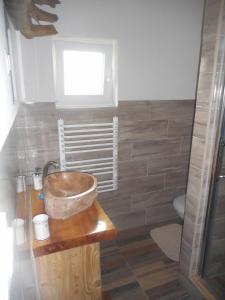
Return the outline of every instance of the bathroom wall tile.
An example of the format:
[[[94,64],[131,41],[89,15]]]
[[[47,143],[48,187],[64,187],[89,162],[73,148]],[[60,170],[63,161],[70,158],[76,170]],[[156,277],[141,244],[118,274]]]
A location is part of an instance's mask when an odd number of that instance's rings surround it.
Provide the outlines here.
[[[59,161],[59,150],[56,148],[49,148],[48,150],[44,149],[35,149],[27,150],[26,156],[29,161],[27,167],[26,165],[26,170],[29,175],[35,171],[33,170],[37,167],[43,168],[46,163],[51,160],[55,161]]]
[[[191,255],[190,255],[192,252],[192,246],[188,241],[187,243],[183,237],[182,239],[182,245],[180,257],[180,267],[183,273],[187,276],[189,274],[189,270],[191,262]]]
[[[120,180],[118,184],[120,192],[127,193],[130,195],[132,194],[145,193],[153,191],[162,190],[164,187],[164,175],[159,174],[161,175],[154,175],[146,177],[133,178]]]
[[[18,114],[16,118],[15,127],[30,128],[34,126],[38,126],[42,127],[46,124],[56,123],[57,121],[56,115],[55,104],[53,103],[36,103],[34,104],[28,104],[30,105],[21,104]]]
[[[191,154],[190,153],[192,141],[192,138],[194,137],[190,136],[192,137],[188,136],[185,136],[181,137],[181,153]]]
[[[146,222],[150,224],[165,222],[169,220],[178,220],[178,218],[177,214],[174,209],[172,203],[167,203],[169,204],[165,204],[156,206],[149,206],[146,210]]]
[[[133,144],[132,153],[132,157],[136,158],[140,158],[140,157],[144,158],[149,157],[154,155],[156,157],[161,157],[165,155],[175,154],[179,154],[180,153],[181,141],[179,138],[161,138],[163,139],[158,139],[140,142],[137,142]]]
[[[158,158],[153,156],[148,159],[148,174],[153,174],[165,172],[169,170],[173,170],[180,169],[180,168],[187,169],[188,168],[189,160],[189,154],[178,154],[176,155],[166,156],[160,157]]]
[[[132,144],[129,142],[119,142],[118,145],[118,160],[120,161],[124,161],[124,160],[126,161],[131,159],[131,152]]]
[[[167,100],[169,101],[151,101],[150,106],[150,116],[151,120],[179,120],[183,121],[186,120],[190,120],[190,122],[193,118],[193,113],[195,104],[195,100],[183,100],[181,101],[177,100],[171,101]]]
[[[188,188],[188,194],[193,197],[196,197],[194,196],[199,195],[201,188],[201,169],[197,168],[191,164],[190,165],[189,173]]]
[[[135,177],[147,176],[147,163],[148,162],[140,160],[142,161],[136,160],[138,161],[132,160],[134,161],[129,161],[119,162],[118,167],[118,180],[123,179]]]
[[[198,106],[200,101],[201,103],[202,99],[204,104],[204,101],[209,101],[209,98],[211,93],[211,89],[213,77],[213,73],[206,73],[202,72],[199,77],[197,93],[198,104]]]
[[[196,167],[201,169],[202,167],[202,166],[204,155],[205,140],[198,138],[194,136],[192,140],[192,145],[191,160],[191,164],[192,164]]]
[[[150,101],[132,101],[132,104],[131,101],[119,101],[119,106],[117,110],[118,115],[121,120],[126,121],[145,121],[149,120],[149,113]]]
[[[164,187],[165,173],[172,170],[187,169],[188,153],[181,154],[181,144],[186,134],[190,135],[190,130],[194,106],[194,101],[175,101],[119,101],[119,107],[106,108],[66,110],[56,110],[53,104],[40,103],[36,105],[23,105],[17,123],[17,134],[22,137],[19,149],[24,147],[23,142],[25,139],[26,155],[29,159],[29,165],[27,165],[25,157],[20,153],[19,163],[27,174],[31,174],[36,166],[43,167],[48,160],[59,160],[57,119],[62,117],[67,124],[111,121],[112,117],[116,115],[119,117],[119,138],[118,153],[119,167],[118,171],[119,181],[119,187],[118,191],[99,194],[99,200],[110,217],[116,220],[119,230],[135,226],[132,216],[136,216],[137,224],[147,224],[145,217],[147,206],[162,205],[172,200],[172,192],[167,193],[167,201],[164,193]],[[81,160],[87,158],[87,153],[67,155],[71,159]],[[88,158],[99,158],[103,154],[93,153]],[[168,137],[168,123],[170,119],[170,134],[176,137]],[[132,204],[130,196],[138,198]],[[145,195],[155,193],[147,200]],[[190,140],[186,139],[186,146],[190,145]],[[26,126],[22,122],[23,118],[27,120]],[[169,222],[169,213],[165,219]],[[103,153],[110,156],[110,151]],[[155,204],[158,194],[159,202]]]
[[[123,214],[113,217],[112,220],[116,227],[118,227],[121,231],[125,230],[129,228],[134,228],[140,226],[142,226],[146,224],[146,214],[145,210],[139,210],[141,211],[130,212],[132,213]]]
[[[103,193],[99,195],[99,201],[106,213],[110,215],[110,217],[114,217],[122,214],[126,214],[130,212],[131,212],[131,202],[130,195],[126,194],[120,194],[120,196],[118,197],[113,196],[111,192],[110,195],[110,197],[105,199],[104,198],[104,193]]]
[[[204,27],[205,25],[209,25],[213,22],[217,22],[217,24],[219,20],[218,17],[220,13],[221,5],[221,0],[207,0],[205,11],[205,13],[204,18],[205,16],[204,23]]]
[[[21,131],[25,130],[26,136],[26,140],[25,145],[27,150],[36,149],[47,149],[57,147],[58,149],[58,133],[56,123],[52,128],[50,123],[49,127],[47,124],[45,127],[32,127],[25,129],[21,128],[17,128],[17,131]],[[21,150],[24,146],[24,144],[21,144]]]
[[[156,138],[165,137],[167,136],[167,133],[168,121],[145,121],[129,122],[125,122],[121,121],[120,123],[119,121],[119,140],[121,141],[125,141],[148,140],[152,138]]]
[[[194,136],[199,138],[204,139],[206,138],[207,126],[209,114],[209,109],[205,107],[199,106],[197,106],[196,109],[195,118],[195,122],[194,126],[193,133]]]
[[[200,71],[202,73],[212,73],[214,70],[214,66],[215,60],[214,53],[216,49],[217,41],[217,34],[215,33],[212,34],[203,36],[203,40],[201,52],[201,56]]]
[[[179,188],[186,187],[187,181],[188,170],[182,168],[182,169],[175,171],[168,171],[166,172],[165,183],[165,187],[166,189]]]
[[[81,124],[93,122],[93,112],[92,114],[91,110],[83,109],[67,109],[63,110],[61,109],[56,111],[57,117],[57,119],[63,119],[66,125],[67,124]]]
[[[184,189],[172,189],[170,190],[165,190],[153,192],[148,193],[144,194],[131,195],[131,206],[133,211],[137,210],[146,209],[153,206],[158,206],[166,204],[173,203],[174,198],[184,193]]]
[[[191,136],[192,132],[192,123],[189,121],[183,121],[169,120],[168,127],[168,136],[171,137],[189,136]]]

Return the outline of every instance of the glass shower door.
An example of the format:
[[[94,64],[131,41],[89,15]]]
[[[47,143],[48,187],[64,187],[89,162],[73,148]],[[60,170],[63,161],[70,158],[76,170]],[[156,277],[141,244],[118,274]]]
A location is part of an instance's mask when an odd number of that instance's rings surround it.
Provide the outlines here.
[[[218,299],[225,299],[225,115],[223,115],[223,122],[220,139],[219,147],[216,164],[215,165],[215,170],[212,182],[211,193],[208,210],[208,214],[205,235],[205,242],[204,257],[202,267],[202,275],[203,279],[207,282],[208,287],[217,295]]]

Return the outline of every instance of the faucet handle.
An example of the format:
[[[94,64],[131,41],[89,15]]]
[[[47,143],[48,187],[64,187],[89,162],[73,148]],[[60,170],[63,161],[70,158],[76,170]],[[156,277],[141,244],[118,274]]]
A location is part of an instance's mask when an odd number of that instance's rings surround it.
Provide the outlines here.
[[[42,168],[38,167],[36,167],[35,170],[34,174],[40,175],[38,174],[42,173]]]

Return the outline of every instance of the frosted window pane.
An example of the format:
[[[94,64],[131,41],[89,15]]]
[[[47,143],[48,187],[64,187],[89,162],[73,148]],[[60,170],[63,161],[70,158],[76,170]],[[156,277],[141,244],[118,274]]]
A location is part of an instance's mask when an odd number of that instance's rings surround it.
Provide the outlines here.
[[[98,52],[73,51],[69,50],[65,50],[63,54],[64,68],[64,95],[104,95],[104,81],[105,59],[105,54]]]

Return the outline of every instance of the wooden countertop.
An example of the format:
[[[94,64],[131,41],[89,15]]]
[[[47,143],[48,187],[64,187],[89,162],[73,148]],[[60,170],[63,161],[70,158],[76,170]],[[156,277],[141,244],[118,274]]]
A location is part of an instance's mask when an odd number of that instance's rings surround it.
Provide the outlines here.
[[[33,240],[32,242],[34,254],[36,257],[45,255],[56,252],[61,251],[79,246],[85,245],[102,241],[103,240],[107,240],[114,239],[117,235],[117,230],[111,221],[102,208],[97,200],[95,200],[92,206],[88,209],[83,212],[73,216],[68,219],[64,220],[49,219],[50,235],[50,239],[43,241],[38,241],[34,239],[34,233],[33,236]],[[38,199],[39,192],[35,191],[32,191],[32,216],[45,212],[44,209],[44,204],[42,200]]]

